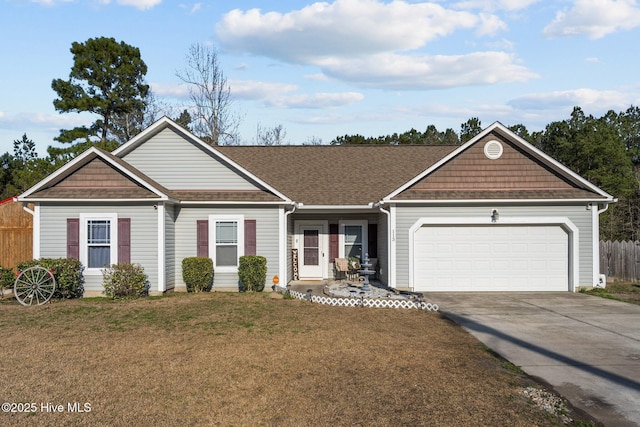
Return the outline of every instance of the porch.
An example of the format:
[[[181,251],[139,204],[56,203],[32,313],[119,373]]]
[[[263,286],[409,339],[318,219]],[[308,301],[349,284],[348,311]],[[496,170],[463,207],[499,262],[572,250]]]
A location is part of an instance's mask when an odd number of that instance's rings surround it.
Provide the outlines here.
[[[302,212],[297,212],[289,217],[288,222],[287,256],[288,282],[291,286],[315,286],[320,288],[346,280],[357,282],[358,279],[339,270],[336,265],[336,260],[343,259],[360,263],[366,254],[375,264],[376,274],[374,278],[383,286],[388,283],[387,238],[387,216],[376,210],[368,209],[361,212]]]

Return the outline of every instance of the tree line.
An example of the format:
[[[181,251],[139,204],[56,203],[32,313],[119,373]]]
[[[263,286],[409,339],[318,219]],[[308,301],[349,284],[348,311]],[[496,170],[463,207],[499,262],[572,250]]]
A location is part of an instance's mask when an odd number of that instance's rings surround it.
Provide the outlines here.
[[[214,47],[195,44],[189,49],[185,68],[176,72],[176,76],[189,87],[190,103],[178,106],[157,99],[145,81],[147,67],[141,57],[139,49],[111,38],[102,37],[72,44],[73,64],[68,79],[54,79],[51,85],[57,96],[52,103],[59,113],[92,113],[96,119],[91,125],[61,130],[55,140],[63,146],[49,146],[45,157],[38,156],[35,143],[25,134],[13,141],[13,151],[0,155],[0,200],[21,193],[92,145],[110,151],[127,141],[165,114],[209,144],[237,144],[240,119],[232,107],[231,91]],[[607,240],[640,239],[640,107],[631,106],[624,112],[609,111],[601,117],[586,115],[580,107],[575,107],[569,118],[548,124],[544,130],[530,133],[523,124],[508,126],[512,131],[566,166],[619,199],[601,218],[601,237]],[[358,134],[339,136],[329,143],[334,145],[359,144],[462,144],[482,131],[481,119],[473,117],[461,124],[459,132],[449,128],[441,132],[433,125],[428,125],[423,133],[414,129],[400,133],[375,137],[366,137]],[[270,128],[257,125],[255,144],[274,145],[286,143],[286,130],[280,125]],[[310,137],[304,144],[322,144],[320,139]]]

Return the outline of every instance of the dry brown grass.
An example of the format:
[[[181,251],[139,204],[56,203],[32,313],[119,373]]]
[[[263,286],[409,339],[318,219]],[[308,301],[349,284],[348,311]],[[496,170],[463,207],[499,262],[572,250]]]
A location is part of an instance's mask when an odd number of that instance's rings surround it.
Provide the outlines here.
[[[133,301],[73,300],[26,308],[5,300],[0,305],[0,325],[2,332],[2,360],[0,371],[0,399],[4,402],[35,402],[39,411],[31,414],[0,413],[0,425],[137,425],[141,426],[230,425],[324,426],[333,425],[392,426],[404,425],[457,426],[505,426],[558,425],[560,421],[534,408],[519,392],[520,387],[532,381],[508,368],[467,333],[436,313],[386,309],[336,308],[292,300],[274,299],[266,295],[203,293]],[[90,413],[67,413],[67,402],[91,403]],[[42,412],[40,403],[63,404],[65,413]]]
[[[606,288],[594,288],[583,292],[588,294],[635,304],[640,305],[640,284],[627,282],[614,282],[606,284]]]

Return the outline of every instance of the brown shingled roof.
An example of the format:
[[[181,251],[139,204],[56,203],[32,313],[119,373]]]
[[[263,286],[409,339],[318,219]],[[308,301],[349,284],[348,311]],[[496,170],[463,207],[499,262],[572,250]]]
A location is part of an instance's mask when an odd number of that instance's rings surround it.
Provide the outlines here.
[[[219,151],[241,165],[249,171],[293,200],[309,205],[363,205],[378,201],[453,151],[457,146],[405,146],[375,145],[350,145],[344,146],[226,146],[216,147]]]
[[[227,190],[223,191],[185,190],[172,190],[171,195],[176,199],[187,202],[200,201],[206,202],[210,201],[255,202],[275,202],[282,201],[280,198],[269,192],[260,190]]]

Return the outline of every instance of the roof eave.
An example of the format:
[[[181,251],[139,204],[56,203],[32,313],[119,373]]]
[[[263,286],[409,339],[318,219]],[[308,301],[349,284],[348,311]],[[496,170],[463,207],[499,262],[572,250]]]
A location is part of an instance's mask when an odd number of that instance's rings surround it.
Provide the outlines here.
[[[467,199],[423,199],[409,200],[387,199],[386,198],[382,200],[383,204],[460,204],[485,204],[498,203],[502,204],[509,203],[516,204],[539,203],[548,203],[552,204],[563,203],[616,203],[619,199],[611,198],[604,199],[598,198],[552,199]]]
[[[276,205],[274,206],[283,205],[288,205],[292,203],[285,201],[203,201],[195,201],[179,201],[179,204],[184,205],[240,205],[244,204],[253,205]]]
[[[19,196],[18,201],[23,202],[53,202],[51,203],[59,202],[65,202],[98,203],[105,203],[109,202],[113,203],[134,202],[161,202],[178,203],[177,200],[169,198],[56,198],[20,197]]]

